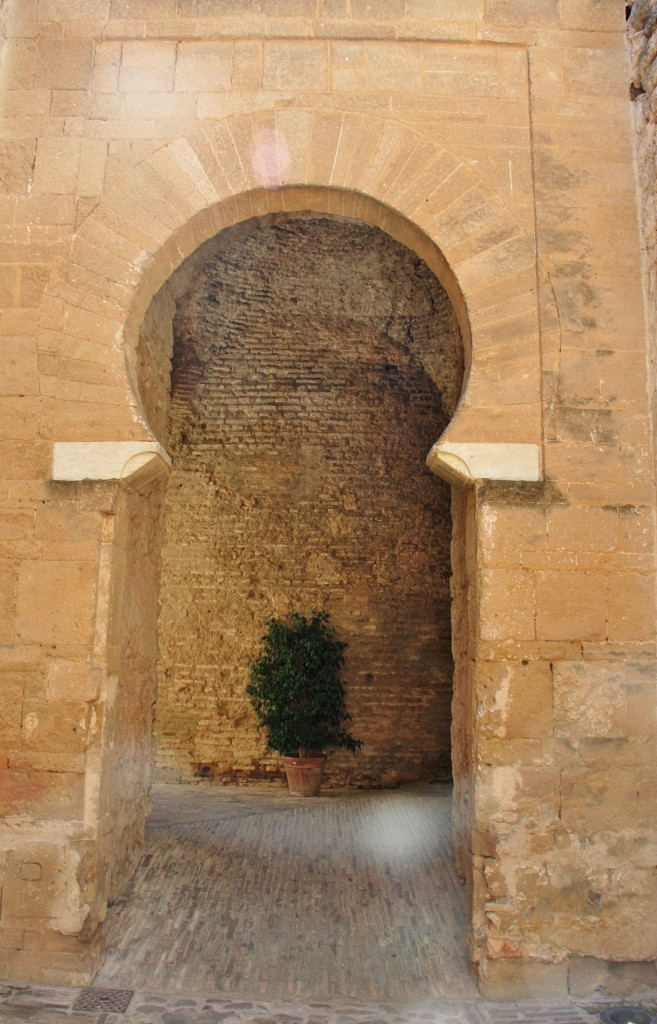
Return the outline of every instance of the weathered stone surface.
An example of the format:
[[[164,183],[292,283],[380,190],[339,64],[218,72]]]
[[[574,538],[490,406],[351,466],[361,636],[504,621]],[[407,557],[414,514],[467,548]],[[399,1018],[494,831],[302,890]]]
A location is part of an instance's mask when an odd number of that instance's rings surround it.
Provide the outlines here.
[[[555,736],[579,737],[586,736],[625,737],[628,731],[626,685],[629,668],[603,662],[587,663],[581,662],[557,662],[554,672]],[[646,676],[639,668],[635,675],[640,680]]]
[[[611,0],[443,0],[234,2],[4,0],[3,15],[3,139],[0,143],[0,292],[3,371],[0,377],[0,637],[6,710],[0,730],[0,789],[7,841],[23,867],[4,882],[3,907],[30,909],[28,924],[7,928],[0,973],[46,980],[89,980],[98,955],[51,938],[64,932],[91,936],[140,855],[150,772],[162,486],[127,495],[117,483],[49,481],[53,442],[149,443],[166,440],[174,306],[189,287],[203,289],[218,232],[266,215],[305,211],[380,228],[414,253],[410,276],[381,242],[348,259],[326,233],[280,289],[280,269],[236,262],[230,273],[278,294],[248,343],[296,323],[311,288],[323,313],[303,325],[322,357],[305,356],[314,403],[284,373],[264,379],[262,354],[248,362],[239,286],[231,292],[225,351],[205,351],[211,319],[180,309],[186,332],[201,326],[187,366],[177,352],[174,397],[177,448],[203,482],[187,505],[169,496],[180,539],[166,551],[161,677],[174,679],[171,707],[180,708],[195,687],[205,704],[177,735],[191,765],[233,764],[238,742],[217,754],[215,722],[224,712],[260,758],[243,691],[245,637],[254,644],[267,613],[324,596],[351,640],[351,693],[370,752],[360,761],[335,761],[340,772],[360,763],[387,785],[433,765],[449,718],[446,698],[431,703],[429,683],[449,675],[446,503],[434,517],[435,481],[414,492],[408,467],[422,438],[422,459],[450,416],[444,443],[457,453],[540,451],[542,479],[513,485],[478,483],[453,499],[451,607],[454,674],[452,753],[457,861],[468,882],[472,957],[490,993],[519,997],[561,988],[627,992],[633,977],[649,991],[656,950],[654,877],[655,734],[654,479],[656,253],[655,0],[634,0],[629,23],[636,171],[633,164],[622,4]],[[451,306],[460,324],[467,364],[466,387],[454,414],[459,381],[441,410],[432,380],[446,393],[445,364],[430,366],[427,325]],[[241,403],[243,415],[214,471],[200,423],[225,424]],[[76,854],[57,875],[29,849],[37,831]],[[222,650],[233,688],[218,700],[216,609],[223,601]],[[428,302],[421,260],[439,277],[450,299]],[[366,408],[354,399],[372,375],[384,397]],[[363,556],[359,582],[345,570],[348,543]],[[362,488],[347,488],[346,463],[367,467]],[[260,428],[273,441],[252,466],[253,439]],[[327,381],[351,396],[342,416]],[[208,556],[226,585],[197,569]],[[74,836],[99,836],[80,857]],[[299,423],[315,424],[309,446]]]
[[[24,562],[19,576],[16,606],[16,628],[17,638],[24,642],[46,643],[51,642],[80,644],[87,643],[91,641],[94,609],[94,599],[97,569],[93,562],[64,561]]]
[[[481,663],[475,677],[479,703],[477,715],[482,733],[491,737],[506,738],[534,738],[553,735],[553,690],[552,671],[549,663],[541,661],[528,661],[524,663],[503,662]]]

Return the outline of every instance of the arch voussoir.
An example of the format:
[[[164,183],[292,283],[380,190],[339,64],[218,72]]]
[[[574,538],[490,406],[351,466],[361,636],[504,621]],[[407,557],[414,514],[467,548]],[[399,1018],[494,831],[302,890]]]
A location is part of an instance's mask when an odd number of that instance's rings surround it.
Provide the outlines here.
[[[66,309],[75,310],[80,293],[111,299],[112,312],[98,334],[104,343],[125,346],[125,426],[134,437],[135,409],[140,403],[134,391],[135,351],[139,325],[154,294],[186,257],[225,227],[268,212],[308,209],[364,220],[384,230],[420,254],[444,282],[459,317],[467,350],[470,332],[469,317],[478,318],[477,295],[495,280],[529,268],[534,260],[535,244],[498,199],[492,197],[476,174],[452,154],[416,131],[380,116],[348,112],[288,108],[235,114],[167,143],[126,172],[81,225],[71,247],[67,276],[57,280],[57,296]],[[444,440],[453,443],[482,443],[481,418],[472,413],[484,408],[497,408],[496,431],[508,398],[498,382],[510,370],[500,348],[497,368],[491,351],[479,366],[476,335],[472,347],[472,370],[464,397]],[[519,323],[510,322],[512,340],[524,331],[519,373],[512,376],[529,411],[520,418],[530,422],[532,442],[540,436],[533,383],[537,378],[538,330],[535,296],[531,294]],[[80,316],[71,332],[81,342],[90,341],[90,326]],[[103,438],[103,424],[99,420],[96,439]],[[150,436],[144,418],[138,428]]]

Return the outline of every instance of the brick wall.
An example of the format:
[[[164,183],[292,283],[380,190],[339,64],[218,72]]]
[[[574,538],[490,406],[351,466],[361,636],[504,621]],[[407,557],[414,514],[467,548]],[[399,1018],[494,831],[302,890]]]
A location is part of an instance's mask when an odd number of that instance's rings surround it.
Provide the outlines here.
[[[168,448],[175,462],[167,493],[161,596],[157,734],[159,766],[184,776],[260,777],[278,773],[279,757],[267,752],[244,693],[249,663],[268,617],[291,610],[327,609],[348,646],[346,672],[354,733],[366,742],[358,756],[337,752],[330,760],[330,778],[339,784],[390,785],[403,779],[448,777],[450,769],[449,739],[452,674],[449,594],[450,490],[425,467],[426,454],[447,423],[458,396],[461,374],[460,341],[450,302],[438,281],[417,257],[375,228],[336,219],[297,216],[254,222],[225,236],[177,306]]]

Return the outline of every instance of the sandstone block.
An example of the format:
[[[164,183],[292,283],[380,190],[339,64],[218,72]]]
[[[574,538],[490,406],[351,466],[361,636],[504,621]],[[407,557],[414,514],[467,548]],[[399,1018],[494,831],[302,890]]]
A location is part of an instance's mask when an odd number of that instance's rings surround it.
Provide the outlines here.
[[[329,52],[330,59],[329,68],[330,82],[332,89],[339,93],[378,93],[391,89],[401,93],[422,91],[422,51],[419,46],[399,48],[393,44],[379,44],[374,51],[359,43],[340,42],[331,44]],[[406,61],[408,75],[404,77],[403,68]],[[385,85],[386,68],[390,76]]]
[[[553,726],[553,711],[552,674],[548,662],[532,661],[524,664],[511,662],[482,663],[475,674],[475,688],[479,695],[478,719],[483,733],[492,737],[505,738],[535,738],[552,735]]]
[[[23,702],[22,727],[22,746],[24,750],[56,752],[79,752],[85,749],[89,740],[89,709],[87,703],[60,700],[54,701],[43,701],[27,700]]]
[[[14,630],[13,617],[15,609],[17,582],[17,567],[10,562],[0,563],[0,643],[11,643],[14,639]]]
[[[81,18],[85,21],[98,20],[103,21],[107,15],[107,0],[88,0],[82,9],[77,0],[44,0],[39,9],[39,19],[44,22],[64,22],[69,21],[74,23]]]
[[[34,930],[35,925],[48,927],[48,921],[58,922],[62,930],[72,933],[81,925],[78,885],[75,875],[78,859],[75,851],[69,852],[62,847],[38,842],[29,842],[19,849],[8,851],[6,868],[9,885],[5,893],[2,910],[2,926]],[[20,872],[24,864],[41,866],[41,874],[38,880],[24,880]],[[70,897],[70,907],[66,908],[66,901]]]
[[[5,307],[10,306],[16,306],[20,305],[18,298],[18,284],[19,270],[18,266],[4,265],[0,267],[0,300]]]
[[[264,49],[263,85],[264,89],[294,89],[310,91],[322,91],[326,88],[328,68],[326,45],[321,43],[307,42],[267,42]]]
[[[82,140],[74,137],[43,137],[38,140],[36,161],[34,171],[34,188],[36,193],[75,193],[78,181]]]
[[[110,0],[110,14],[112,18],[129,20],[151,18],[173,18],[177,13],[184,14],[185,8],[180,1],[172,0],[141,0],[137,3],[132,0]],[[198,15],[198,3],[194,3],[193,10],[194,15]]]
[[[608,618],[608,635],[611,640],[652,640],[654,636],[655,612],[655,583],[652,575],[624,574],[614,573],[609,575]]]
[[[174,124],[178,122],[184,127],[195,119],[197,106],[197,96],[195,92],[162,93],[154,92],[144,93],[128,93],[125,97],[125,116],[136,121],[149,121],[160,122],[158,129],[158,135],[173,134]],[[163,128],[168,125],[172,129],[168,134]],[[217,98],[221,105],[220,94]]]
[[[27,775],[7,769],[3,766],[0,770],[0,813],[5,817],[9,818],[25,814],[25,792],[28,780]],[[7,759],[3,758],[5,764]]]
[[[95,93],[106,94],[115,93],[118,88],[119,71],[121,63],[121,42],[97,42],[95,49],[93,76],[93,88]]]
[[[20,672],[3,672],[0,676],[0,701],[4,710],[0,718],[0,748],[9,749],[20,749],[20,733],[21,705],[23,698],[25,674]]]
[[[83,774],[85,769],[85,759],[83,753],[44,753],[31,750],[23,753],[9,753],[7,759],[7,767],[15,772],[20,773],[40,772],[47,773]]]
[[[553,640],[597,640],[606,638],[606,608],[607,582],[605,574],[566,572],[538,572],[536,580],[536,629],[539,638]]]
[[[233,50],[232,85],[234,89],[258,89],[262,80],[263,46],[259,41],[239,41],[234,43]]]
[[[32,90],[34,86],[35,74],[38,61],[38,48],[36,39],[31,37],[23,31],[19,31],[16,38],[7,38],[5,44],[6,48],[4,58],[9,90]]]
[[[22,930],[18,929],[0,928],[0,949],[21,949],[23,945],[23,938],[24,934]]]
[[[54,699],[69,701],[92,701],[98,698],[100,688],[101,676],[100,670],[83,663],[61,661],[52,659],[48,664],[47,677],[47,688],[48,696]]]
[[[404,17],[405,11],[405,4],[404,0],[380,0],[376,7],[374,12],[377,20],[396,20]],[[371,18],[373,11],[371,0],[352,0],[351,7],[351,12],[354,17],[359,18]]]
[[[517,507],[495,503],[482,505],[479,528],[482,554],[490,564],[503,565],[513,568],[523,564],[525,552],[542,553],[547,551],[547,528],[545,511],[539,508]]]
[[[83,987],[91,983],[101,963],[101,957],[98,951],[90,951],[82,946],[77,952],[69,952],[20,950],[9,953],[7,961],[7,972],[6,976],[16,980],[48,985],[66,985],[74,987]]]
[[[565,998],[568,994],[568,965],[566,960],[560,963],[544,963],[515,960],[497,959],[486,961],[479,974],[479,984],[480,992],[484,999],[514,1001],[518,1000],[555,999]]]
[[[50,111],[51,116],[55,116],[67,118],[80,117],[84,117],[87,112],[87,105],[88,101],[86,92],[81,90],[53,90],[51,94]]]
[[[627,828],[633,829],[650,827],[653,817],[653,807],[649,802],[647,789],[642,795],[640,782],[636,768],[616,767],[613,773],[602,767],[597,769],[568,770],[562,773],[562,817],[567,830],[582,833]]]
[[[519,570],[500,569],[482,571],[481,576],[479,615],[480,615],[480,636],[484,639],[533,639],[535,635],[535,582],[533,573]]]
[[[88,480],[83,482],[81,486],[80,507],[81,511],[94,511],[110,513],[115,511],[117,499],[120,492],[118,483],[114,481],[98,481]]]
[[[569,963],[569,988],[571,995],[579,999],[597,994],[606,996],[629,997],[635,1000],[650,997],[657,987],[657,968],[654,962],[615,963],[595,957],[571,957]]]
[[[618,514],[613,508],[608,510],[591,508],[567,506],[556,506],[549,510],[547,522],[549,549],[556,551],[563,550],[576,551],[587,550],[608,551],[613,550],[617,542]]]
[[[622,91],[623,66],[626,56],[620,48],[605,50],[581,47],[576,49],[564,49],[564,67],[567,92],[578,96],[589,95],[598,99],[606,96],[617,97]]]
[[[555,735],[569,737],[623,737],[627,735],[628,725],[627,713],[626,666],[601,662],[588,663],[580,662],[557,662],[554,666],[554,699]]]
[[[525,738],[503,739],[496,737],[490,737],[482,733],[479,737],[477,745],[478,760],[488,766],[503,766],[538,765],[544,762],[543,753],[546,740]]]
[[[85,781],[83,773],[72,774],[48,771],[42,772],[32,771],[26,778],[23,788],[25,813],[36,821],[55,822],[82,822],[84,817],[84,797]]]
[[[100,539],[101,521],[100,516],[93,512],[83,512],[78,509],[76,500],[44,503],[37,510],[35,522],[35,536],[43,544],[44,558],[54,557],[61,561],[68,559],[75,560],[93,560],[97,558]]]
[[[15,193],[24,194],[30,191],[32,184],[32,175],[36,145],[35,141],[28,139],[1,139],[0,144],[0,187],[3,193],[10,194]]]
[[[477,772],[474,810],[476,827],[482,830],[490,829],[501,836],[508,835],[520,821],[527,831],[543,832],[554,827],[559,815],[559,774],[557,768],[529,767],[508,763],[497,765],[480,765]]]
[[[233,58],[233,44],[223,42],[195,43],[181,43],[178,48],[175,73],[175,90],[183,92],[214,92],[229,89],[231,85]]]
[[[169,42],[150,41],[146,42],[127,42],[123,44],[121,65],[119,75],[119,90],[123,92],[171,92],[173,88],[176,50],[176,44]]]
[[[96,568],[94,563],[49,561],[23,564],[20,569],[16,609],[17,635],[22,642],[80,644],[90,642],[92,635],[95,601]]]
[[[57,764],[55,756],[48,758],[37,755],[33,758],[10,755],[11,763],[17,767],[0,770],[0,806],[5,817],[28,815],[36,821],[82,821],[84,808],[84,773],[79,763],[75,773],[60,770],[64,765]]]
[[[80,157],[78,187],[78,193],[82,198],[102,195],[107,159],[107,144],[105,140],[84,138],[82,141]]]
[[[35,86],[43,88],[77,90],[85,90],[89,84],[93,57],[93,44],[85,39],[69,39],[43,38],[38,41],[38,57],[35,80]]]
[[[657,708],[654,696],[654,679],[652,666],[648,660],[645,665],[634,665],[630,662],[626,662],[623,680],[626,695],[627,709],[628,735],[637,737],[654,735],[657,722]]]
[[[33,531],[33,515],[29,510],[24,511],[6,512],[0,512],[0,541],[15,541],[28,540],[32,537]]]
[[[480,49],[437,47],[425,49],[424,72],[424,80],[425,88],[428,93],[452,96],[456,93],[480,97],[498,97],[500,90],[500,74],[497,54],[491,49]]]

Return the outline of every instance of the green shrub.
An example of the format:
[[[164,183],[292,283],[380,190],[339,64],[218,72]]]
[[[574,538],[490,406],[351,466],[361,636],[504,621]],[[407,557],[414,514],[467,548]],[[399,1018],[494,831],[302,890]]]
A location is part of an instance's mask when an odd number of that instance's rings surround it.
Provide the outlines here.
[[[346,711],[346,692],[340,676],[347,644],[338,640],[325,612],[313,612],[309,618],[295,612],[284,619],[271,619],[261,640],[260,652],[251,665],[249,683],[246,689],[254,707],[261,728],[267,728],[268,747],[284,755],[303,757],[321,753],[328,748],[343,747],[355,752],[361,745],[343,726],[351,718]]]

